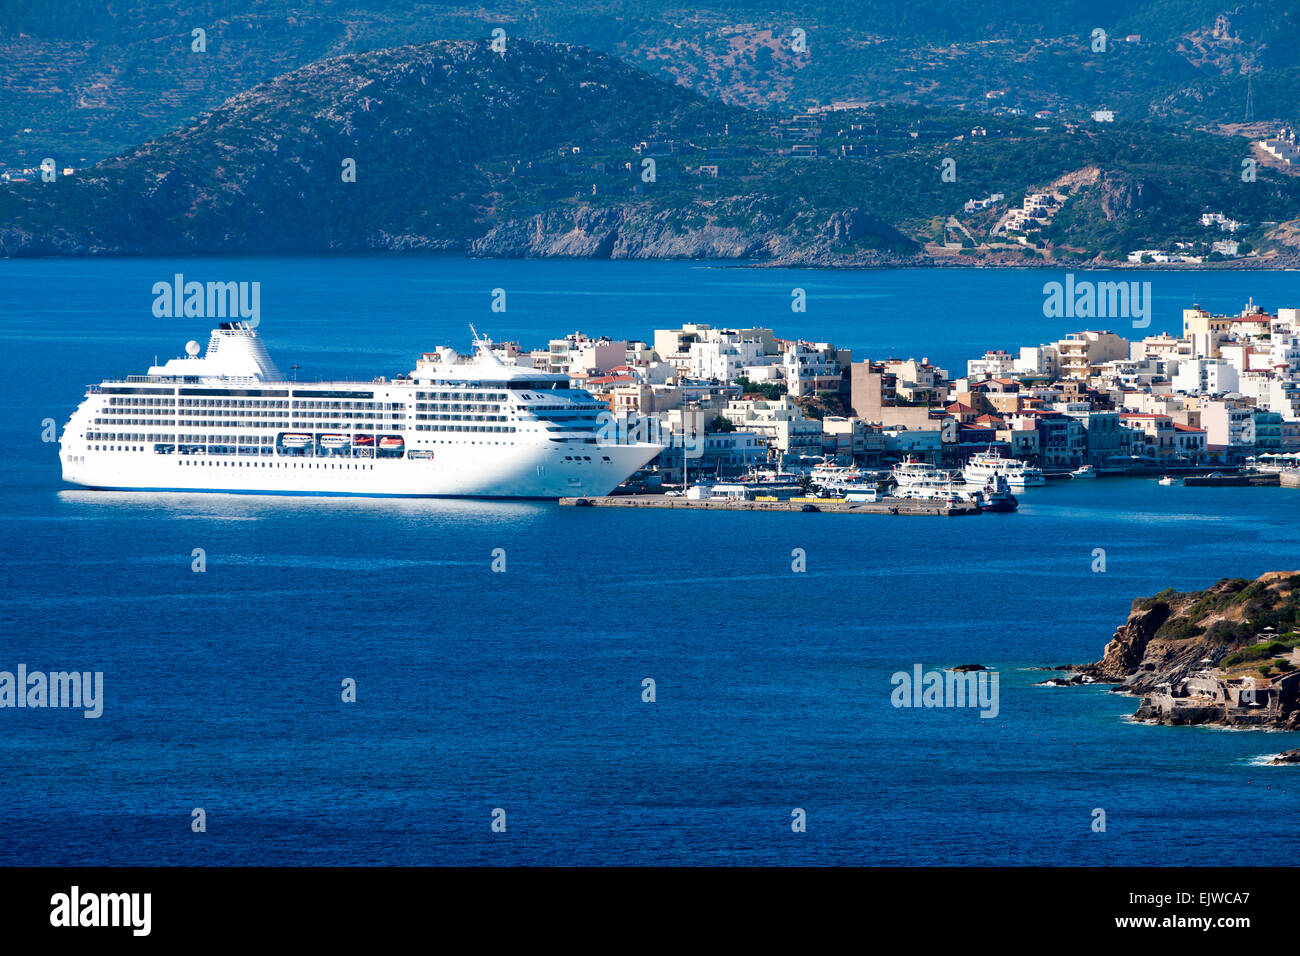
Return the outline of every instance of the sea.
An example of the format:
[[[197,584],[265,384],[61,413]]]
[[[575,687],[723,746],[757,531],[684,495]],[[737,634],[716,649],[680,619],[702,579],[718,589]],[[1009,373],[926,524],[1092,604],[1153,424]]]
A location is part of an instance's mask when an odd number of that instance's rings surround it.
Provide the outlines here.
[[[154,284],[184,280],[260,282],[260,331],[280,368],[302,379],[396,375],[439,344],[469,351],[470,330],[537,348],[571,331],[644,339],[683,323],[771,327],[782,337],[834,342],[859,358],[924,357],[960,375],[967,359],[1102,326],[1132,337],[1179,328],[1182,308],[1300,307],[1300,280],[1293,272],[1129,272],[1076,276],[1152,283],[1152,322],[1045,317],[1043,285],[1065,275],[1042,270],[793,271],[699,262],[486,261],[431,257],[0,260],[0,335],[10,383],[0,427],[0,670],[102,672],[102,716],[63,709],[0,709],[0,864],[243,865],[811,865],[1254,865],[1294,859],[1300,847],[1300,769],[1265,765],[1269,755],[1300,745],[1300,734],[1143,726],[1129,721],[1137,702],[1099,687],[1043,688],[1047,666],[1096,660],[1138,597],[1300,566],[1300,492],[1274,488],[1187,488],[1131,478],[1055,482],[1023,492],[1018,513],[956,518],[562,508],[552,503],[106,493],[64,486],[50,424],[60,430],[89,384],[182,354],[187,340],[207,341],[208,319],[155,317]],[[999,674],[997,709],[895,707],[895,674],[979,663]],[[1264,827],[1267,844],[1235,840],[1244,814]]]

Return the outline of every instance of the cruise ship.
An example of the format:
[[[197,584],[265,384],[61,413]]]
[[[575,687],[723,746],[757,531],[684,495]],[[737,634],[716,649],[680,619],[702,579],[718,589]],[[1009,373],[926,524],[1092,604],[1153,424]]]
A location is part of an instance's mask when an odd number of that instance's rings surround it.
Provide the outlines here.
[[[661,451],[662,444],[617,442],[604,436],[601,415],[607,408],[563,375],[505,363],[475,334],[475,353],[465,360],[450,348],[424,354],[411,373],[368,381],[296,382],[282,377],[254,328],[244,322],[223,322],[213,331],[201,358],[198,342],[188,342],[185,355],[136,375],[92,385],[64,428],[60,442],[63,479],[69,483],[94,489],[316,495],[549,499],[607,494]]]
[[[1045,485],[1045,479],[1041,470],[1018,459],[1004,458],[993,450],[974,454],[969,460],[963,470],[963,476],[969,484],[984,485],[995,475],[1002,475],[1013,488],[1023,488]]]

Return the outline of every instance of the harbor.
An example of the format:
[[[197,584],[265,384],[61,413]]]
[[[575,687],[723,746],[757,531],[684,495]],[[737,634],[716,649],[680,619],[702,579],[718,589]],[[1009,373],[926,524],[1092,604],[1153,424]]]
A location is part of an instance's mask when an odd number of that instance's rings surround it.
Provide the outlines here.
[[[530,501],[94,492],[64,486],[50,446],[30,440],[30,415],[10,420],[7,660],[36,668],[105,671],[105,713],[97,722],[68,711],[13,710],[12,753],[43,753],[14,809],[8,854],[15,863],[47,860],[239,864],[255,840],[264,863],[289,866],[336,852],[339,839],[365,847],[360,861],[412,866],[482,861],[583,863],[595,845],[633,863],[894,861],[1058,861],[1063,843],[1079,863],[1098,867],[1204,853],[1206,819],[1229,819],[1245,800],[1291,814],[1298,788],[1277,778],[1295,769],[1253,764],[1292,746],[1277,734],[1139,727],[1127,719],[1140,703],[1091,686],[1075,692],[1032,686],[1050,674],[1020,668],[1087,660],[1099,653],[1135,597],[1300,565],[1295,490],[1181,486],[1187,471],[1174,455],[1142,464],[1119,432],[1064,434],[1057,454],[1050,416],[1006,436],[925,430],[919,405],[887,405],[854,431],[834,414],[806,421],[784,405],[729,432],[717,419],[738,396],[711,406],[681,386],[703,434],[689,459],[689,486],[744,482],[752,470],[776,472],[755,498],[793,484],[792,497],[834,496],[811,504],[684,502],[680,425],[648,395],[640,409],[676,425],[659,486],[611,503],[592,485],[559,492],[591,507]],[[417,325],[434,348],[482,317],[478,295],[451,295],[429,316],[417,308],[429,277],[478,289],[517,283],[498,261],[366,257],[313,264],[273,257],[247,265],[269,287],[318,286],[322,298],[292,296],[264,333],[292,391],[329,388],[315,383],[404,370]],[[127,299],[173,265],[163,260],[118,263],[100,275],[93,260],[14,262],[10,300],[15,316],[37,315],[55,287],[69,308],[57,326],[16,324],[10,341],[17,390],[32,407],[72,410],[82,389],[139,356],[147,342],[204,336],[201,319],[162,335],[151,315],[121,321],[122,347],[106,353],[101,303]],[[337,804],[338,780],[319,772],[321,747],[392,782],[389,804],[482,807],[483,826],[424,824],[420,835],[366,827],[386,813],[361,799],[329,832],[219,826],[190,843],[138,826],[103,852],[93,850],[104,821],[171,779],[139,751],[138,733],[191,741],[179,783],[198,794],[251,792],[244,805],[275,810],[274,777],[291,778],[303,807]],[[890,346],[956,365],[971,341],[1005,342],[1010,308],[1042,287],[1042,274],[972,270],[924,274],[795,274],[810,289],[825,283],[818,332],[880,357],[855,296],[883,278],[902,285],[879,321],[928,296],[937,310],[925,323],[902,323]],[[289,407],[286,427],[256,428],[273,454],[213,456],[235,475],[277,470],[248,462],[425,468],[412,450],[449,464],[461,447],[417,438],[519,441],[521,433],[441,432],[415,426],[463,424],[419,415],[514,414],[516,421],[467,421],[470,426],[576,425],[518,421],[519,411],[415,408],[392,430],[360,399],[288,395],[286,402],[353,402],[350,419]],[[617,291],[620,307],[601,331],[633,337],[670,289],[715,307],[714,325],[752,324],[761,298],[736,294],[733,271],[688,263],[518,263],[507,264],[571,321],[595,325],[611,299],[574,293],[596,284]],[[983,491],[990,443],[1003,460],[1019,511],[969,520],[822,517],[889,512],[888,472],[910,455],[953,473],[952,490]],[[1002,715],[892,708],[890,676],[917,663],[938,670],[976,662],[1001,673]],[[229,658],[257,677],[258,719],[278,732],[254,737],[232,716],[230,695],[196,691],[183,707],[155,707],[177,689],[219,679]],[[959,840],[917,857],[896,835],[914,824],[918,798],[935,832],[966,833],[974,816],[990,826],[985,843]],[[1122,841],[1089,831],[1087,811],[1116,795],[1164,814],[1124,825]],[[208,664],[166,637],[179,609],[216,627],[221,653]],[[585,806],[594,792],[619,810],[618,825],[588,831],[536,816],[537,808]],[[178,419],[261,420],[215,403],[279,400],[268,396],[175,395]],[[1259,429],[1239,455],[1194,464],[1227,473],[1291,439]],[[404,457],[369,458],[327,436],[402,435]],[[518,296],[520,336],[561,339],[556,320]],[[393,288],[393,322],[356,323],[375,287]],[[624,772],[671,753],[661,801],[645,799],[647,776]],[[793,806],[810,808],[808,833],[757,844],[754,830],[780,832]],[[849,794],[846,825],[833,827],[808,792]],[[309,623],[268,641],[266,625],[310,601]],[[793,793],[734,809],[737,791],[769,795],[775,777],[802,782]],[[549,480],[567,456],[606,454],[560,431]],[[1239,277],[1196,275],[1196,287],[1234,303]],[[65,742],[82,723],[99,735],[94,762]],[[678,827],[682,807],[722,806],[705,827]],[[1061,774],[1086,777],[1098,798],[1081,809]],[[881,501],[853,508],[831,503],[872,485]],[[1286,301],[1285,276],[1260,275],[1270,299]],[[502,805],[511,830],[490,835],[486,811]],[[1192,278],[1170,273],[1169,301],[1191,294]],[[280,455],[278,433],[304,436],[301,455]],[[357,703],[334,702],[344,676],[358,680]],[[131,623],[105,644],[96,619]],[[517,461],[522,446],[470,445]],[[194,548],[205,549],[208,573],[190,571]],[[656,679],[658,702],[644,702],[644,678]],[[899,514],[942,514],[913,501]],[[1065,477],[1090,462],[1097,480]],[[207,414],[180,417],[182,397]],[[1015,337],[1054,338],[1030,326]],[[596,380],[603,393],[632,387]],[[951,772],[934,774],[936,752]]]

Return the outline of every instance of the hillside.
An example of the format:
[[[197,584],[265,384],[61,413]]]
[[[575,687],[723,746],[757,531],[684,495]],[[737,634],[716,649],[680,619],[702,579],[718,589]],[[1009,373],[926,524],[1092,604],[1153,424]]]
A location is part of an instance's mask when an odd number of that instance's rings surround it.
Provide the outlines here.
[[[507,57],[494,53],[482,42],[437,42],[331,59],[290,73],[232,98],[194,124],[56,183],[23,184],[0,193],[0,247],[6,254],[397,249],[460,249],[496,222],[506,188],[516,203],[530,199],[534,182],[546,190],[568,180],[567,159],[590,143],[619,143],[632,159],[631,144],[657,136],[665,122],[680,134],[724,125],[729,109],[635,71],[608,57],[562,45],[514,43]],[[344,160],[355,160],[355,181],[344,182]]]
[[[686,257],[741,258],[803,265],[856,265],[931,261],[923,251],[994,262],[1121,260],[1128,249],[1176,239],[1203,242],[1213,238],[1198,218],[1211,208],[1247,221],[1256,247],[1296,256],[1295,247],[1264,239],[1268,224],[1300,219],[1300,177],[1262,166],[1254,183],[1237,176],[1244,140],[1150,124],[1067,125],[1004,117],[974,129],[967,114],[900,107],[828,113],[809,123],[719,103],[630,67],[613,57],[572,46],[512,40],[504,57],[481,41],[443,41],[333,58],[296,70],[231,98],[191,125],[52,183],[26,181],[0,186],[0,255],[402,251],[461,251],[480,256]],[[997,231],[998,222],[1029,193],[1044,188],[1060,190],[1064,204],[1027,250]],[[965,200],[996,192],[1004,198],[983,211],[963,212]],[[940,176],[948,158],[957,165],[955,183]],[[355,160],[355,181],[344,181],[344,160]]]
[[[486,7],[419,0],[401,5],[372,0],[241,0],[180,5],[153,0],[127,4],[103,0],[12,0],[0,6],[0,161],[21,168],[49,155],[79,167],[161,136],[245,90],[316,61],[413,43],[481,39],[498,27],[511,36],[590,47],[727,104],[795,110],[839,100],[988,112],[1003,108],[1077,116],[1107,106],[1129,121],[1211,125],[1253,119],[1295,123],[1300,119],[1300,12],[1267,0],[1095,0],[1045,4],[1031,0],[940,0],[920,5],[891,0],[814,0],[788,5],[769,0],[716,0],[687,7],[646,0],[509,0]],[[1090,35],[1100,27],[1111,38],[1104,52],[1093,52]],[[203,52],[192,50],[194,29],[206,31]],[[808,49],[794,50],[793,30],[803,29]]]

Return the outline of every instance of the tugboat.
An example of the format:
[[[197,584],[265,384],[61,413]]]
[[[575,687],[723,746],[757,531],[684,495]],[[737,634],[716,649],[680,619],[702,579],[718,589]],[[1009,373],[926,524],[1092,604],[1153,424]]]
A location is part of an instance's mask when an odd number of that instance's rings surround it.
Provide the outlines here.
[[[1018,500],[1011,491],[1009,482],[1004,475],[994,475],[984,489],[980,503],[981,510],[985,512],[1015,512],[1018,507]]]

